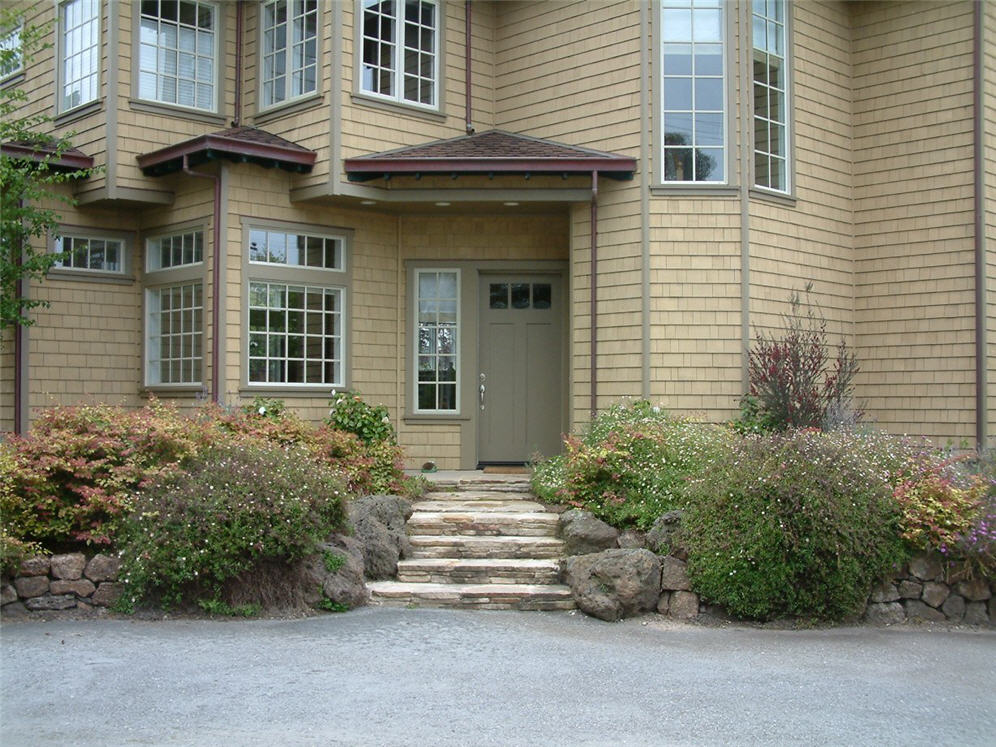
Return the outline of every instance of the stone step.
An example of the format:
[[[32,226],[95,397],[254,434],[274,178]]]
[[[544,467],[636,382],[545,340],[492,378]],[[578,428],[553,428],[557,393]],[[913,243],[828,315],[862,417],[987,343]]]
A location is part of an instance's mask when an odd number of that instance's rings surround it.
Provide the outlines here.
[[[433,512],[511,512],[522,513],[546,511],[546,506],[535,501],[523,499],[493,498],[483,498],[468,500],[423,500],[412,504],[413,509],[416,513],[422,511]]]
[[[438,493],[474,493],[479,492],[502,493],[531,493],[531,483],[527,480],[495,480],[491,481],[485,480],[455,480],[432,482],[428,488],[428,493],[434,496]]]
[[[459,584],[407,583],[392,581],[368,582],[372,602],[385,604],[506,610],[569,610],[575,607],[569,586],[559,585],[497,584]]]
[[[557,532],[559,517],[556,513],[538,512],[441,512],[419,511],[413,514],[407,523],[407,531],[410,536],[423,535],[468,535],[473,536],[490,535],[513,536],[554,536]]]
[[[557,584],[560,579],[560,563],[553,559],[512,558],[493,559],[443,558],[424,558],[399,561],[397,578],[399,582],[418,583],[475,584]]]
[[[548,559],[562,557],[564,546],[563,541],[554,537],[518,536],[503,536],[413,535],[410,539],[413,558],[523,558]]]

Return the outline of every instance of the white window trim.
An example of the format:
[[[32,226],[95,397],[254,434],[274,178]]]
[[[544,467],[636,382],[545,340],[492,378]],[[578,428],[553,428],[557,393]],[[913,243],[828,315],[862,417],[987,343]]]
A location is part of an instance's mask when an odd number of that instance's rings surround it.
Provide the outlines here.
[[[413,416],[428,415],[438,415],[454,417],[461,415],[462,373],[462,330],[463,322],[461,305],[462,301],[462,277],[460,268],[450,266],[440,267],[427,266],[414,268],[412,296],[413,301],[411,334],[412,338],[411,354],[413,363],[412,367],[411,412]],[[454,273],[456,277],[456,332],[454,350],[454,358],[457,364],[455,397],[456,409],[419,409],[418,389],[419,385],[418,375],[419,343],[419,279],[422,274],[439,274],[441,273]]]
[[[749,162],[751,189],[769,195],[781,197],[795,197],[794,160],[793,77],[794,62],[792,52],[793,24],[793,3],[785,0],[784,5],[784,38],[783,42],[784,61],[786,153],[785,164],[786,185],[784,190],[757,184],[756,179],[754,156],[754,134],[753,53],[754,49],[753,38],[753,5],[748,10],[748,29],[751,36],[750,43],[750,58],[751,72],[749,78],[749,100],[750,122],[748,141],[751,155]]]
[[[51,244],[53,253],[63,253],[63,240],[68,239],[98,240],[116,242],[120,244],[120,269],[114,270],[67,266],[60,263],[53,265],[50,272],[69,276],[117,278],[129,277],[131,270],[130,248],[128,238],[120,233],[112,232],[103,232],[88,230],[65,230],[53,239]]]
[[[202,267],[204,263],[204,255],[206,251],[204,238],[205,232],[203,226],[196,226],[188,229],[156,233],[146,236],[144,241],[145,273],[149,275],[159,276],[163,273],[170,273],[192,267]],[[155,268],[151,267],[151,242],[169,238],[174,238],[197,233],[201,233],[202,259],[197,261]]]
[[[145,287],[143,293],[143,382],[146,389],[170,391],[196,389],[203,389],[207,365],[206,346],[207,339],[206,328],[207,321],[206,306],[207,297],[206,286],[201,276],[180,276]],[[201,286],[200,379],[196,381],[184,382],[156,382],[151,380],[151,370],[152,366],[151,353],[152,336],[150,331],[152,308],[151,302],[152,294],[168,289],[197,284]],[[184,269],[193,266],[187,264]]]
[[[320,94],[321,88],[323,65],[322,44],[322,26],[323,4],[318,0],[316,11],[316,33],[315,37],[316,59],[315,89],[294,96],[288,95],[281,100],[266,104],[263,95],[264,81],[263,76],[264,38],[263,14],[266,6],[278,0],[266,0],[259,5],[259,27],[258,52],[259,82],[257,95],[259,103],[257,110],[261,113],[265,113],[309,99],[316,97]],[[285,86],[289,87],[289,81],[294,72],[289,63],[291,55],[291,45],[288,37],[288,43],[284,48],[287,55],[288,65],[285,77]],[[293,0],[284,0],[290,5]]]
[[[190,106],[176,102],[167,101],[157,98],[149,98],[142,96],[140,79],[141,73],[141,24],[142,16],[140,3],[135,3],[133,30],[133,38],[134,46],[132,52],[136,64],[132,64],[132,88],[134,101],[158,107],[174,108],[180,111],[205,115],[219,114],[223,82],[223,62],[221,50],[225,48],[223,43],[224,17],[224,6],[220,3],[207,0],[197,0],[203,5],[212,6],[214,15],[214,46],[212,57],[214,63],[213,80],[213,100],[210,108]]]
[[[356,94],[380,102],[394,104],[427,112],[441,112],[444,85],[441,79],[441,71],[443,67],[441,63],[445,48],[443,35],[445,24],[445,4],[435,0],[421,0],[435,6],[435,48],[433,78],[434,86],[434,101],[431,105],[403,98],[404,83],[403,50],[404,0],[397,0],[398,4],[395,19],[397,40],[394,45],[394,72],[396,95],[392,96],[367,89],[363,84],[363,45],[364,35],[363,0],[357,0],[355,10],[356,27],[354,77]]]
[[[5,49],[17,49],[17,66],[6,72],[0,75],[0,81],[6,81],[24,72],[24,58],[22,40],[24,25],[23,20],[19,20],[16,26],[5,31],[1,29],[2,35],[0,38],[0,48]]]
[[[78,103],[71,106],[64,106],[65,86],[65,67],[67,47],[65,38],[66,30],[64,19],[64,12],[67,5],[74,0],[63,0],[57,6],[57,25],[58,31],[56,35],[57,52],[56,57],[56,110],[60,115],[74,111],[100,100],[102,87],[101,77],[102,71],[102,4],[100,0],[96,0],[97,13],[96,18],[96,67],[92,72],[96,77],[96,88],[93,98]]]

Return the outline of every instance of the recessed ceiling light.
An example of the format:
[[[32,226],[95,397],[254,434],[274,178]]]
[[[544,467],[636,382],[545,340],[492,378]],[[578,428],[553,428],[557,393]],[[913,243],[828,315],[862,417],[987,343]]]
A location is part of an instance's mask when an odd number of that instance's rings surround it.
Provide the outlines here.
[[[434,202],[436,206],[444,207],[449,206],[452,204],[449,202],[443,201]]]
[[[507,201],[503,203],[506,206],[518,206],[520,202],[512,201]]]
[[[361,200],[361,205],[369,206],[371,205],[375,205],[377,201],[371,200]]]

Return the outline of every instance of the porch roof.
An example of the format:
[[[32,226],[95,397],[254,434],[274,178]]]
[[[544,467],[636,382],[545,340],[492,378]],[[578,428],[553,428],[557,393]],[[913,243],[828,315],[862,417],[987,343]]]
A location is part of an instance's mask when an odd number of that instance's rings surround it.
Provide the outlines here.
[[[233,162],[252,163],[268,168],[278,168],[295,173],[307,173],[311,171],[316,159],[316,153],[293,142],[255,127],[237,127],[200,136],[137,157],[138,164],[146,176],[158,176],[182,170],[184,156],[186,156],[189,167],[222,158]]]
[[[484,132],[346,159],[344,167],[350,181],[359,182],[396,175],[449,174],[454,176],[472,174],[505,175],[575,175],[596,172],[618,180],[631,180],[636,169],[636,159],[627,156],[559,143],[554,141],[496,130]]]
[[[70,172],[93,168],[94,164],[94,158],[87,155],[75,147],[68,148],[59,153],[53,145],[47,143],[41,144],[22,141],[13,141],[0,144],[0,154],[13,160],[29,161],[38,164],[45,164],[51,169],[64,172]]]

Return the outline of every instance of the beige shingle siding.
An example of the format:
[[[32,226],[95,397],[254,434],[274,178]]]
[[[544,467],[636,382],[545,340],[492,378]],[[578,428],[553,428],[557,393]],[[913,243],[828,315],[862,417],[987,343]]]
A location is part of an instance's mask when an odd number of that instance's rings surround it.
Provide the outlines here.
[[[863,365],[858,394],[867,400],[870,417],[891,430],[926,431],[926,435],[956,441],[974,438],[974,297],[972,219],[972,2],[859,4],[852,7],[854,27],[854,142],[857,347]]]

